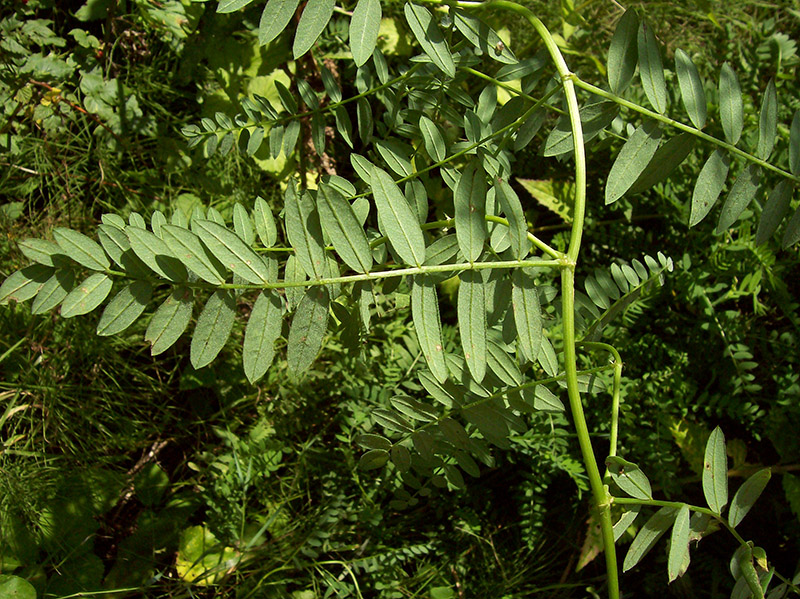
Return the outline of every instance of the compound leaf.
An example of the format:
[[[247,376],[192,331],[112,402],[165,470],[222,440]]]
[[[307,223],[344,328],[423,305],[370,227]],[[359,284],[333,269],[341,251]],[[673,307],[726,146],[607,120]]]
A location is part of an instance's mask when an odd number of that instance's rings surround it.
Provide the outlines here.
[[[638,17],[633,9],[629,9],[623,14],[618,23],[609,48],[607,63],[608,78],[611,91],[619,96],[628,86],[633,77],[636,68],[637,56],[637,41]]]
[[[667,92],[660,49],[652,29],[643,21],[638,32],[638,46],[639,72],[643,88],[648,100],[656,111],[663,114],[667,107]]]
[[[635,130],[631,136],[622,147],[609,173],[605,191],[605,203],[610,204],[622,197],[634,184],[649,164],[659,147],[661,136],[661,131],[654,121],[648,121]]]
[[[409,264],[419,266],[425,262],[425,241],[417,217],[403,194],[390,175],[378,167],[373,167],[370,179],[378,213],[384,232],[395,250],[402,260]]]
[[[425,53],[438,68],[451,78],[455,76],[455,63],[442,32],[428,10],[421,6],[408,2],[404,5],[404,11],[409,27]]]
[[[483,380],[486,370],[486,312],[485,285],[481,271],[475,270],[464,271],[460,276],[457,305],[458,325],[466,362],[470,372],[474,379],[479,382]]]
[[[418,275],[413,278],[411,293],[411,300],[412,318],[421,349],[431,372],[439,382],[444,382],[448,376],[448,371],[443,348],[443,342],[438,299],[435,284],[431,277],[424,275]]]
[[[162,225],[162,238],[173,255],[179,259],[184,265],[205,281],[217,285],[224,283],[226,278],[224,268],[203,244],[198,236],[188,229],[171,225]]]
[[[512,278],[512,305],[520,349],[525,359],[531,362],[535,362],[541,348],[543,333],[543,323],[539,298],[533,276],[522,269],[515,269]]]
[[[743,520],[763,491],[771,478],[771,472],[769,468],[764,468],[749,477],[741,486],[737,491],[731,503],[728,516],[728,521],[731,526],[735,527]]]
[[[630,546],[623,563],[623,573],[634,567],[653,547],[662,535],[667,531],[674,521],[675,515],[675,508],[664,507],[659,510],[647,521],[634,539]]]
[[[55,240],[66,255],[80,264],[92,270],[107,270],[111,265],[101,246],[95,241],[83,234],[73,230],[59,227],[53,230],[53,235]]]
[[[722,126],[725,137],[730,144],[734,145],[739,141],[743,128],[743,106],[741,89],[737,75],[731,66],[727,62],[721,67],[719,87],[719,105]]]
[[[200,219],[195,221],[196,233],[210,251],[225,267],[252,284],[262,284],[270,281],[270,275],[269,268],[261,257],[237,235],[222,225],[213,221]]]
[[[144,264],[153,271],[164,278],[176,282],[186,282],[188,274],[182,262],[175,258],[166,243],[159,237],[143,228],[136,226],[127,226],[125,231],[133,251]]]
[[[300,375],[306,371],[313,363],[320,351],[327,328],[329,307],[330,300],[328,290],[322,286],[314,286],[308,288],[300,301],[291,324],[287,345],[287,358],[289,370],[296,376]]]

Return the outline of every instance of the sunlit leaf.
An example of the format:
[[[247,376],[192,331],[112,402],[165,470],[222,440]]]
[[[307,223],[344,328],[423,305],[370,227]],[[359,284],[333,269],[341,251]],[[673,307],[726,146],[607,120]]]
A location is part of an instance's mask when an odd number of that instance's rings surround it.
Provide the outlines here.
[[[228,290],[219,290],[210,296],[198,317],[190,347],[190,360],[194,369],[199,369],[211,363],[221,351],[230,335],[236,317],[236,303],[233,293]]]
[[[219,262],[202,243],[197,235],[187,229],[170,225],[163,225],[163,239],[172,253],[176,257],[188,268],[205,281],[217,285],[224,283],[226,278],[224,268]]]
[[[163,278],[176,282],[186,282],[188,274],[183,263],[173,256],[171,251],[164,241],[145,229],[135,226],[127,226],[125,231],[132,249],[138,258],[152,270]]]
[[[307,289],[299,304],[292,321],[287,342],[287,358],[289,369],[295,376],[301,376],[313,363],[320,351],[327,328],[330,298],[328,291],[324,286],[312,286]]]
[[[18,302],[23,302],[34,297],[53,275],[53,268],[38,264],[33,264],[15,272],[6,279],[0,287],[0,304],[5,304],[12,300]]]
[[[667,107],[667,92],[661,55],[659,45],[651,28],[643,21],[639,29],[637,38],[638,46],[639,73],[647,99],[656,111],[663,114]]]
[[[706,99],[701,79],[696,67],[689,56],[682,49],[675,49],[675,62],[679,85],[684,106],[692,122],[697,129],[702,129],[706,123],[707,113]]]
[[[652,499],[652,492],[651,485],[647,477],[636,464],[623,459],[617,456],[611,456],[606,459],[606,464],[613,480],[622,491],[635,498],[647,500]]]
[[[446,156],[446,148],[444,139],[437,125],[423,114],[419,119],[419,124],[426,150],[433,160],[437,162],[442,161]]]
[[[73,270],[64,270],[62,269],[55,272],[39,290],[32,304],[31,309],[31,314],[42,314],[58,306],[74,287],[75,279],[75,275]],[[0,289],[0,298],[3,298],[3,293]]]
[[[508,231],[511,242],[511,251],[516,259],[521,260],[525,258],[529,252],[530,246],[527,236],[528,232],[526,219],[519,199],[516,193],[506,181],[502,179],[498,179],[494,187],[497,198],[509,223]]]
[[[726,62],[722,66],[720,74],[719,91],[720,114],[724,134],[727,141],[734,145],[739,141],[743,128],[743,108],[741,88],[736,74],[732,67]]]
[[[112,288],[112,281],[106,274],[96,273],[91,275],[78,285],[66,296],[61,305],[61,317],[68,318],[89,313],[99,306],[106,299]]]
[[[762,101],[759,119],[759,133],[758,144],[756,154],[760,159],[766,159],[772,152],[775,142],[777,134],[777,96],[774,81],[770,80],[764,93]]]
[[[710,509],[717,514],[721,513],[728,501],[727,460],[724,434],[720,428],[716,427],[709,437],[705,451],[702,478],[702,484],[705,497]]]
[[[420,347],[430,370],[439,382],[445,381],[449,375],[444,355],[441,322],[439,314],[439,304],[435,285],[430,277],[424,275],[414,276],[411,292],[411,299],[412,317]]]
[[[622,571],[625,572],[632,568],[652,549],[659,539],[670,527],[674,522],[676,511],[674,508],[664,507],[657,511],[644,525],[640,530],[629,548],[623,563]]]
[[[487,186],[484,173],[478,162],[473,160],[462,171],[454,192],[454,215],[457,241],[462,253],[468,261],[473,262],[479,259],[483,251],[488,232],[485,219]]]
[[[298,23],[292,50],[294,59],[296,59],[302,56],[314,45],[320,35],[327,26],[333,13],[335,5],[335,0],[308,0]]]
[[[277,242],[277,228],[274,217],[270,208],[266,201],[259,196],[255,199],[253,216],[254,216],[256,230],[260,240],[265,247],[271,247]]]
[[[758,499],[768,483],[771,477],[771,472],[769,468],[764,468],[749,477],[736,492],[730,506],[728,517],[728,522],[732,527],[736,527],[744,518]]]
[[[198,220],[196,223],[198,235],[205,245],[218,260],[227,268],[250,283],[257,284],[266,283],[270,281],[269,269],[263,259],[257,254],[237,235],[222,225],[209,220]]]
[[[522,269],[515,269],[512,278],[512,303],[520,350],[527,361],[535,362],[540,352],[543,333],[543,323],[538,293],[535,285],[533,276],[528,272]]]
[[[355,271],[364,273],[369,272],[372,264],[372,252],[363,229],[356,216],[350,204],[340,192],[332,186],[322,183],[319,188],[317,196],[318,209],[323,223],[336,251],[345,263]]]
[[[139,318],[152,297],[152,285],[146,281],[134,281],[119,292],[108,304],[103,312],[97,326],[97,334],[101,336],[112,335],[125,330]]]
[[[637,43],[638,17],[633,9],[628,9],[619,20],[609,48],[607,66],[609,84],[612,92],[619,95],[627,88],[633,77],[636,68],[637,58]]]
[[[354,61],[357,67],[364,65],[371,57],[376,44],[380,27],[382,13],[380,0],[358,0],[352,15],[349,28],[349,39]]]
[[[101,246],[96,242],[85,235],[73,230],[61,227],[54,229],[53,234],[55,240],[66,255],[80,264],[92,270],[105,270],[110,268],[110,263]]]
[[[457,305],[458,323],[465,359],[471,374],[479,382],[483,380],[486,370],[486,314],[485,285],[481,271],[471,270],[463,272],[460,276]]]
[[[639,193],[648,189],[665,178],[686,159],[694,146],[695,137],[688,133],[682,133],[677,135],[658,148],[648,164],[628,191],[629,194]]]
[[[499,62],[507,64],[516,64],[517,60],[513,53],[505,44],[497,33],[488,25],[477,17],[464,11],[456,9],[453,13],[454,22],[457,29],[474,47],[479,48],[486,55]]]
[[[180,337],[188,325],[192,315],[193,299],[192,291],[187,288],[176,288],[152,316],[144,338],[151,343],[151,355],[155,356],[169,349]]]
[[[688,566],[689,558],[689,548],[690,516],[689,507],[685,504],[680,507],[676,515],[671,536],[668,560],[668,579],[670,583],[683,574]]]
[[[408,2],[404,6],[404,11],[409,27],[425,53],[437,67],[450,77],[455,77],[455,65],[452,55],[442,32],[428,10],[421,6]]]
[[[311,197],[306,191],[299,195],[294,188],[294,183],[290,182],[286,190],[284,199],[285,213],[285,225],[289,243],[295,250],[295,256],[298,262],[308,276],[317,279],[324,278],[327,273],[322,231],[317,210]]]
[[[420,266],[425,262],[425,247],[424,238],[417,217],[412,210],[401,191],[389,174],[377,167],[373,167],[370,179],[377,209],[385,233],[400,258],[409,264]]]

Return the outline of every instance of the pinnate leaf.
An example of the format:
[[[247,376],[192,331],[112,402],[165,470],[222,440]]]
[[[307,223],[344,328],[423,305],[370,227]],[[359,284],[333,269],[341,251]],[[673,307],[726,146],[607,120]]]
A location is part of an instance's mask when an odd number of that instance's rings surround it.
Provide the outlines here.
[[[697,129],[701,129],[705,126],[707,115],[706,99],[701,79],[696,67],[689,56],[682,49],[676,49],[675,54],[675,62],[679,85],[684,106],[690,119]]]
[[[302,375],[313,363],[320,351],[327,328],[329,307],[330,300],[328,290],[322,286],[314,286],[308,288],[300,302],[291,324],[287,345],[287,359],[290,372],[297,376]]]
[[[110,268],[110,263],[101,246],[95,241],[83,234],[73,230],[65,228],[56,228],[53,233],[55,240],[66,255],[80,264],[92,270],[105,270]]]
[[[224,268],[201,242],[199,237],[188,229],[171,225],[162,225],[162,238],[172,253],[176,257],[188,268],[204,280],[215,285],[223,284],[226,278]]]
[[[320,35],[327,26],[333,13],[335,5],[335,0],[308,0],[298,23],[292,50],[294,59],[296,59],[305,54],[314,44]]]
[[[96,273],[87,278],[69,293],[62,302],[61,311],[62,317],[68,318],[89,313],[97,307],[104,301],[110,292],[112,287],[112,281],[106,274]]]
[[[421,349],[431,372],[439,382],[444,382],[448,376],[448,371],[443,348],[443,342],[438,299],[435,285],[431,277],[424,275],[419,275],[414,277],[412,285],[411,298],[412,318]]]
[[[455,76],[455,64],[451,53],[443,34],[430,12],[424,7],[408,2],[404,5],[404,11],[409,27],[425,53],[438,68],[451,78]]]
[[[197,235],[214,256],[220,261],[222,265],[252,284],[270,283],[270,275],[269,268],[261,257],[237,235],[222,225],[210,220],[195,220]]]
[[[771,472],[769,468],[764,468],[749,477],[741,486],[737,491],[731,503],[728,516],[728,522],[732,527],[736,527],[744,518],[758,499],[768,483],[771,477]]]
[[[189,276],[182,262],[175,258],[166,243],[160,238],[143,228],[136,226],[128,226],[125,230],[133,251],[139,259],[153,271],[164,278],[176,282],[185,282]]]
[[[726,181],[730,162],[728,154],[717,148],[711,155],[701,170],[694,187],[691,204],[691,210],[689,222],[691,228],[702,221],[717,201]]]
[[[741,89],[737,75],[731,66],[727,62],[722,65],[720,74],[719,91],[720,114],[723,131],[727,141],[734,145],[739,141],[743,128],[743,106]]]
[[[155,356],[169,349],[180,337],[188,325],[191,318],[193,305],[193,296],[190,288],[176,288],[156,311],[150,321],[144,338],[151,343],[151,355]]]

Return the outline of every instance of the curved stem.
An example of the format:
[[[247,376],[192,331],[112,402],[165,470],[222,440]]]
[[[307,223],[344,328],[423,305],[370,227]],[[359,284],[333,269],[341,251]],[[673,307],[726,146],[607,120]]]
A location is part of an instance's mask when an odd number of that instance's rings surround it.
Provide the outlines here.
[[[623,364],[621,357],[617,350],[609,344],[598,342],[579,342],[578,345],[583,347],[599,349],[609,352],[612,356],[614,369],[612,392],[612,406],[610,436],[609,456],[615,456],[617,449],[619,421],[619,412],[621,379]],[[608,470],[604,477],[608,475]]]

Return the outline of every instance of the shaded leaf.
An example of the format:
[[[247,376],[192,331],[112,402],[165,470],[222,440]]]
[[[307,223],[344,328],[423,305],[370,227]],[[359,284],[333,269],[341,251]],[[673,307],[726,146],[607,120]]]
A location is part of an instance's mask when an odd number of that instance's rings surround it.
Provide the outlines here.
[[[479,48],[486,55],[499,62],[507,64],[516,64],[517,60],[512,51],[506,47],[499,35],[488,25],[478,18],[457,8],[453,13],[454,22],[457,29],[474,47]]]
[[[791,126],[789,144],[789,163],[790,171],[795,175],[800,175],[800,109],[794,115]]]
[[[358,465],[361,470],[371,470],[381,468],[389,461],[389,452],[382,449],[373,449],[366,452],[360,457]]]
[[[151,355],[155,356],[165,351],[178,340],[188,325],[192,315],[193,299],[192,291],[187,288],[176,288],[156,311],[150,321],[144,338],[151,343]]]
[[[373,167],[371,173],[371,184],[379,217],[382,223],[383,231],[389,239],[393,247],[402,260],[409,264],[419,266],[425,262],[425,247],[424,238],[417,218],[401,191],[389,174],[377,167]]]
[[[707,108],[705,95],[700,77],[696,67],[689,56],[682,49],[675,49],[675,62],[679,85],[684,106],[693,124],[700,130],[704,127],[707,116]]]
[[[528,232],[527,227],[527,222],[523,211],[522,206],[516,193],[504,179],[498,179],[494,187],[497,198],[509,223],[508,231],[511,243],[511,249],[515,259],[520,260],[524,259],[527,255],[530,248],[530,244],[527,237]]]
[[[668,560],[668,575],[670,583],[683,574],[685,571],[689,561],[689,548],[690,516],[689,507],[685,504],[681,506],[676,515],[672,530]]]
[[[327,275],[326,262],[322,231],[317,210],[311,197],[308,193],[297,194],[292,181],[286,189],[284,200],[285,212],[285,225],[289,243],[295,250],[295,256],[299,264],[309,277],[317,279],[323,278]]]
[[[441,322],[439,314],[439,304],[434,282],[429,276],[419,275],[413,278],[411,293],[411,299],[412,317],[420,347],[431,372],[439,382],[444,382],[448,376],[448,371],[444,355]]]
[[[287,345],[287,358],[289,369],[295,376],[302,375],[313,363],[322,348],[322,343],[327,329],[329,305],[330,301],[328,290],[321,286],[314,286],[307,289],[298,306],[291,324]]]
[[[215,285],[219,285],[225,282],[225,272],[222,266],[202,243],[197,235],[187,229],[171,225],[163,225],[162,229],[164,241],[172,254],[197,275],[204,280]]]
[[[648,189],[665,178],[684,161],[694,147],[695,137],[688,133],[681,133],[672,138],[657,150],[648,164],[627,192],[632,194],[639,193]]]
[[[349,267],[358,272],[368,273],[372,265],[372,252],[363,229],[356,216],[350,204],[340,192],[332,186],[322,183],[319,188],[317,195],[318,208],[322,221],[336,251],[342,259]]]
[[[588,143],[613,122],[619,112],[619,106],[612,102],[604,101],[583,106],[579,112],[581,118],[583,142]],[[557,156],[575,151],[571,123],[568,116],[561,116],[545,142],[544,156]],[[531,116],[528,122],[537,120],[535,116]]]
[[[259,295],[254,304],[246,327],[243,348],[243,368],[249,382],[254,383],[265,374],[272,362],[275,354],[274,343],[281,334],[282,306],[280,297],[272,291],[266,290]]]
[[[744,518],[758,499],[768,483],[771,477],[771,472],[769,468],[764,468],[749,477],[741,486],[737,491],[731,503],[728,516],[728,522],[732,527],[736,527]]]
[[[766,159],[771,153],[773,149],[777,133],[777,95],[774,80],[770,80],[763,95],[759,119],[759,136],[756,154],[760,159]]]
[[[787,248],[800,240],[800,206],[799,206],[787,225],[781,242],[783,248]]]
[[[38,264],[33,264],[15,272],[6,279],[0,287],[0,305],[5,304],[12,300],[19,302],[26,301],[34,297],[47,282],[53,273],[53,268]]]
[[[107,305],[97,325],[97,334],[101,336],[112,335],[123,331],[136,321],[143,312],[152,297],[152,285],[147,281],[140,281],[133,282],[120,291]]]
[[[543,332],[543,323],[538,293],[535,285],[533,276],[528,272],[522,269],[515,269],[512,276],[512,305],[520,349],[526,361],[535,362],[539,354],[541,348]]]
[[[773,189],[765,205],[759,221],[755,239],[755,244],[760,245],[769,239],[777,229],[780,223],[790,208],[790,204],[792,193],[792,187],[788,180],[782,180]]]
[[[731,226],[750,203],[758,192],[761,170],[759,166],[751,163],[741,172],[732,186],[720,213],[719,220],[716,229],[716,233],[720,233]]]
[[[67,257],[61,247],[56,243],[48,240],[33,238],[28,238],[19,243],[18,246],[24,256],[30,260],[46,266],[51,267],[64,264],[68,264]]]
[[[183,263],[173,256],[168,246],[164,241],[145,229],[137,226],[128,226],[125,230],[133,251],[144,264],[153,271],[162,277],[175,282],[186,282],[188,274]]]
[[[610,204],[616,201],[624,195],[638,179],[652,159],[659,147],[662,132],[654,121],[648,121],[637,128],[621,149],[608,175],[605,192],[605,203]]]
[[[441,162],[446,156],[446,148],[444,139],[437,125],[423,114],[419,120],[419,125],[427,152],[435,162]]]
[[[706,500],[711,510],[717,514],[721,513],[728,501],[727,462],[724,434],[720,428],[716,427],[709,437],[705,451],[702,478],[703,489]]]
[[[730,160],[729,156],[721,150],[717,149],[711,155],[703,167],[696,181],[692,197],[689,225],[691,228],[702,221],[717,201],[726,181]]]
[[[463,272],[460,276],[457,305],[458,325],[466,362],[470,372],[476,381],[482,381],[486,371],[486,303],[484,291],[485,285],[481,271],[471,270]]]
[[[478,162],[473,160],[464,168],[454,189],[455,225],[458,245],[462,253],[468,261],[473,262],[480,259],[488,233],[485,219],[487,186],[484,173]]]
[[[634,539],[630,546],[623,563],[622,571],[625,572],[632,568],[650,551],[659,539],[670,527],[674,521],[676,510],[673,508],[664,507],[657,511],[645,524]]]
[[[257,233],[262,243],[266,247],[273,247],[277,240],[277,228],[275,219],[269,206],[265,200],[259,196],[255,199],[253,216]]]
[[[36,295],[31,307],[31,314],[40,314],[48,311],[58,306],[73,288],[75,281],[74,271],[70,270],[59,270],[54,273],[41,288]],[[0,297],[2,297],[2,292],[0,292]]]
[[[190,347],[190,360],[194,369],[199,369],[211,363],[219,353],[229,338],[236,317],[236,303],[233,293],[228,290],[219,290],[210,296],[203,309],[198,317]]]

